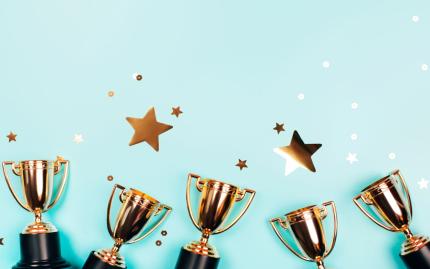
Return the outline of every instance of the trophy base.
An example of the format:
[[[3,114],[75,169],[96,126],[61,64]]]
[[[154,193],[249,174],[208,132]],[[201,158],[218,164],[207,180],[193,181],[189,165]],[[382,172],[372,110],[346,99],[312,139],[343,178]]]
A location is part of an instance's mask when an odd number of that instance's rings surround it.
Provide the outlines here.
[[[126,269],[125,264],[122,268],[122,266],[117,266],[111,265],[102,260],[97,256],[95,251],[91,252],[82,269],[116,269],[121,268]]]
[[[20,234],[20,238],[21,260],[12,268],[17,269],[49,269],[72,268],[70,264],[61,257],[60,242],[58,232],[53,232],[51,233],[29,234]]]
[[[184,248],[182,248],[176,265],[175,269],[216,269],[218,266],[220,259],[219,257],[214,257],[198,254]]]
[[[411,269],[430,269],[430,242],[427,242],[426,244],[417,250],[411,252],[406,254],[401,254],[400,256],[406,266]]]

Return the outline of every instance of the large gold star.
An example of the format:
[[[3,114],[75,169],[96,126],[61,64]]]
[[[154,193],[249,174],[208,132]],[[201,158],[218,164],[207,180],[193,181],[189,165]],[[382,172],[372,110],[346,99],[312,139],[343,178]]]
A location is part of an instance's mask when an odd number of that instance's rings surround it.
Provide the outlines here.
[[[311,157],[321,146],[321,144],[305,144],[297,131],[294,131],[290,145],[282,147],[276,148],[273,150],[287,160],[286,161],[286,165],[285,174],[287,175],[293,171],[298,167],[301,166],[313,172],[316,172],[316,170]]]
[[[159,151],[159,141],[158,136],[172,128],[173,126],[162,123],[156,121],[155,108],[151,107],[143,118],[137,118],[127,117],[126,119],[131,125],[135,131],[135,132],[129,144],[130,146],[146,141],[154,150]]]
[[[9,142],[14,141],[16,141],[16,138],[17,134],[16,134],[11,131],[7,136],[7,137],[9,141]]]

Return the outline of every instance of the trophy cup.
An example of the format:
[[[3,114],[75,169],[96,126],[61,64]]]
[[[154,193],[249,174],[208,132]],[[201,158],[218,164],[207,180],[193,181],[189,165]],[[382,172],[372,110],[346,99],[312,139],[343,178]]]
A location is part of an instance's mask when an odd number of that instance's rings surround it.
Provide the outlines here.
[[[40,160],[29,160],[16,163],[12,161],[5,161],[2,163],[4,175],[9,189],[15,199],[21,207],[35,215],[35,219],[34,223],[28,225],[20,235],[21,260],[12,268],[20,269],[35,268],[70,268],[70,264],[61,257],[60,241],[57,229],[52,224],[42,221],[42,214],[52,208],[59,200],[63,192],[67,179],[69,162],[61,157],[57,157],[56,161]],[[22,193],[25,199],[25,203],[19,198],[13,187],[7,171],[7,165],[10,165],[13,173],[21,178]],[[54,185],[58,186],[57,194],[53,198],[54,179],[55,175],[59,174],[62,170],[62,181]]]
[[[197,229],[202,232],[201,241],[194,241],[186,245],[182,248],[175,269],[216,269],[218,265],[220,258],[215,248],[207,243],[210,235],[222,233],[235,225],[248,209],[255,195],[255,191],[247,189],[242,190],[235,186],[211,179],[203,179],[199,176],[194,174],[189,174],[187,183],[186,194],[187,207],[190,218]],[[196,179],[196,188],[201,193],[198,214],[198,221],[193,215],[190,198],[190,194],[191,182],[193,178]],[[233,208],[234,204],[243,200],[247,192],[251,195],[241,211],[235,219],[228,225],[224,224]]]
[[[153,232],[157,227],[165,221],[172,209],[168,206],[161,203],[152,197],[138,190],[132,188],[127,190],[122,186],[116,184],[113,189],[108,203],[107,212],[107,227],[110,235],[114,241],[114,246],[110,249],[103,249],[96,251],[92,251],[82,269],[111,269],[126,268],[125,260],[119,253],[120,247],[124,244],[131,244],[139,241],[143,239]],[[115,225],[112,230],[110,219],[111,208],[115,192],[120,188],[119,199],[122,204],[116,218]],[[158,220],[154,222],[151,220],[154,216],[158,216],[162,212]],[[147,227],[150,222],[154,223],[151,226]]]
[[[325,268],[323,260],[330,254],[334,247],[337,236],[337,214],[335,204],[333,201],[323,203],[321,207],[313,205],[293,211],[285,215],[285,217],[275,218],[270,221],[273,229],[278,237],[289,250],[298,257],[304,260],[314,262],[316,263],[318,269],[323,269]],[[327,206],[332,207],[334,223],[334,229],[332,242],[329,248],[327,248],[326,236],[324,230],[323,221],[328,215]],[[283,236],[279,230],[279,226],[284,230],[288,230],[296,244],[298,249],[298,251],[291,246]]]
[[[413,235],[409,227],[412,217],[412,205],[409,192],[406,183],[399,170],[396,170],[388,175],[378,180],[362,190],[360,194],[353,199],[354,202],[365,215],[382,228],[394,232],[403,232],[406,237],[406,241],[402,244],[400,256],[408,268],[421,269],[430,269],[430,241],[428,237],[419,235]],[[359,201],[360,199],[371,209],[373,213],[369,213],[365,208],[363,204]]]

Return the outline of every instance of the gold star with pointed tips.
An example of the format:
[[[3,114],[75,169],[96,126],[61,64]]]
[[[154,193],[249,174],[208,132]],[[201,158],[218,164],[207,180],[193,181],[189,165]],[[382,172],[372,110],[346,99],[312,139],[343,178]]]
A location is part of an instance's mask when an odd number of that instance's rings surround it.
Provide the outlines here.
[[[14,141],[16,141],[16,138],[17,134],[16,134],[11,131],[6,137],[8,138],[9,142]]]
[[[176,107],[177,108],[173,107],[172,110],[171,115],[174,115],[178,118],[180,114],[181,114],[183,113],[180,108],[180,106]]]
[[[173,128],[173,126],[158,122],[156,121],[155,107],[151,107],[143,118],[137,118],[127,117],[126,120],[128,121],[135,131],[135,132],[129,144],[131,146],[143,142],[147,142],[155,151],[159,151],[159,135]]]
[[[276,123],[276,126],[272,129],[275,130],[276,130],[278,134],[283,131],[285,131],[283,122],[282,124]]]
[[[239,167],[240,169],[241,170],[245,168],[248,168],[247,163],[246,165],[247,160],[243,160],[239,159],[237,164],[235,166]]]
[[[296,169],[297,167],[302,166],[313,172],[316,172],[316,170],[311,157],[322,145],[320,144],[305,144],[297,131],[294,131],[290,144],[290,145],[282,147],[276,148],[273,150],[287,160],[286,161],[286,165],[285,174],[287,175]]]

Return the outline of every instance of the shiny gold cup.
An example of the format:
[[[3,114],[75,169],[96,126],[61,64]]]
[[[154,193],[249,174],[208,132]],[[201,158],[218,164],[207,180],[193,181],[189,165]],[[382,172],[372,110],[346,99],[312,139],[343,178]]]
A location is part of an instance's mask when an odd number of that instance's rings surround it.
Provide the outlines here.
[[[406,241],[402,244],[400,256],[405,256],[417,251],[430,242],[428,237],[420,235],[413,235],[409,227],[412,217],[412,205],[410,195],[406,183],[399,170],[396,170],[388,175],[378,180],[362,190],[353,200],[358,207],[368,218],[381,227],[392,232],[403,232],[406,237]],[[373,213],[369,213],[363,204],[369,206]],[[361,199],[364,203],[360,202]]]
[[[110,235],[115,242],[111,249],[100,249],[93,254],[103,262],[115,267],[126,268],[124,258],[118,253],[120,248],[124,244],[131,244],[139,241],[143,239],[153,232],[156,228],[164,222],[172,210],[169,206],[162,204],[154,198],[138,190],[132,188],[128,190],[123,186],[116,184],[113,189],[108,203],[107,214],[107,227]],[[117,215],[113,229],[110,220],[112,203],[117,189],[122,190],[119,194],[119,199],[122,204]],[[160,215],[159,219],[153,222],[151,218]],[[87,264],[84,268],[93,268]]]
[[[245,213],[249,207],[255,195],[255,191],[248,189],[239,189],[238,187],[212,179],[203,179],[199,176],[194,174],[189,174],[187,184],[186,195],[187,207],[190,218],[197,229],[203,233],[199,241],[194,241],[184,246],[184,249],[192,253],[215,258],[220,258],[215,248],[208,244],[208,240],[211,235],[218,234],[226,231],[236,224]],[[191,185],[192,179],[196,179],[195,187],[201,193],[199,202],[198,215],[197,220],[193,215],[190,197]],[[249,197],[240,213],[229,224],[225,224],[226,220],[237,202],[242,201],[248,192]]]
[[[270,223],[277,236],[290,251],[298,257],[304,260],[315,262],[319,269],[325,269],[323,260],[330,254],[334,247],[336,241],[338,225],[336,208],[334,201],[322,203],[322,206],[318,206],[314,205],[299,209],[289,213],[282,217],[272,219]],[[333,212],[334,231],[332,241],[329,247],[327,247],[326,237],[323,225],[323,221],[328,215],[327,206],[330,206]],[[298,251],[293,248],[283,236],[279,229],[279,227],[290,232],[292,239],[295,241]]]
[[[63,192],[68,176],[68,170],[69,162],[61,157],[57,157],[56,161],[40,160],[29,160],[16,163],[12,161],[5,161],[2,163],[3,171],[8,187],[14,198],[21,207],[35,215],[35,219],[34,223],[30,224],[24,229],[23,234],[38,234],[56,232],[55,226],[47,222],[42,222],[42,214],[52,208],[59,200]],[[25,202],[21,201],[17,193],[14,189],[6,168],[10,165],[13,173],[21,179],[21,191],[24,198]],[[57,193],[53,196],[54,181],[55,175],[59,174],[63,169],[63,174],[61,182],[59,183]]]

